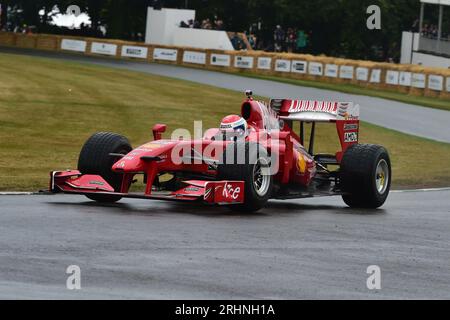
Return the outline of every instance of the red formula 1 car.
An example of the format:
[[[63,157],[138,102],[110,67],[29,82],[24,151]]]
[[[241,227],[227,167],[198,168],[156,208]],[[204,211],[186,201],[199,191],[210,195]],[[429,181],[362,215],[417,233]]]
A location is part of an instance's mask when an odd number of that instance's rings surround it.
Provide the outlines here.
[[[269,104],[254,100],[248,90],[247,97],[241,106],[241,116],[228,116],[222,122],[220,128],[207,130],[198,140],[176,136],[169,140],[161,139],[167,126],[158,124],[153,127],[154,140],[133,150],[126,137],[112,133],[96,133],[86,142],[81,151],[77,171],[51,171],[50,191],[56,193],[80,194],[98,202],[115,202],[123,198],[134,198],[199,202],[213,204],[228,205],[234,210],[254,211],[263,207],[269,199],[289,199],[322,196],[341,195],[345,203],[351,207],[377,208],[384,203],[389,193],[391,180],[391,166],[388,152],[382,147],[377,145],[359,144],[359,106],[351,103],[280,99],[272,99]],[[314,154],[314,141],[317,122],[333,123],[336,127],[341,149],[334,154]],[[144,175],[145,192],[133,193],[129,191],[137,175]],[[304,146],[307,124],[309,126],[308,149]],[[299,133],[294,132],[294,123],[299,123]]]

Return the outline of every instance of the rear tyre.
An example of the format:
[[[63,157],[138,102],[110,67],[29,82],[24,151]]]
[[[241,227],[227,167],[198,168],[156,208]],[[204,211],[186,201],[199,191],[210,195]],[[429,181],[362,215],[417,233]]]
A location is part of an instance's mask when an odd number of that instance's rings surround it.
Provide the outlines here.
[[[112,169],[113,164],[119,160],[119,158],[110,156],[110,153],[124,154],[128,154],[132,149],[131,145],[126,137],[113,133],[103,132],[95,134],[88,139],[81,150],[78,163],[78,170],[83,174],[88,174],[99,175],[109,183],[113,187],[116,192],[119,192],[122,184],[123,175],[113,172]],[[108,195],[87,195],[88,198],[95,201],[105,203],[113,203],[118,201],[123,197]]]
[[[224,180],[245,181],[245,186],[244,203],[230,206],[231,209],[244,212],[253,212],[262,208],[271,197],[273,188],[273,177],[270,173],[270,158],[266,149],[257,143],[243,142],[236,142],[228,145],[223,155],[222,160],[218,167],[218,178]],[[245,158],[240,154],[245,152]]]
[[[342,197],[344,202],[350,207],[359,208],[377,208],[383,205],[387,198],[390,190],[391,180],[391,164],[388,152],[385,148],[377,145],[365,144],[356,144],[349,147],[345,153],[342,160],[340,172],[342,191],[348,193]]]

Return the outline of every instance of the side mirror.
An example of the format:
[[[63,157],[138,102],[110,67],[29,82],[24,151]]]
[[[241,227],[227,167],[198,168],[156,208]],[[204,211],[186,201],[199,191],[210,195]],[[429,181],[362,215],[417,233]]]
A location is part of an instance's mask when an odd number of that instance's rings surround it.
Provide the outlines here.
[[[163,124],[156,124],[153,128],[153,134],[154,140],[161,140],[162,138],[162,133],[164,133],[166,131],[167,127],[167,125]]]

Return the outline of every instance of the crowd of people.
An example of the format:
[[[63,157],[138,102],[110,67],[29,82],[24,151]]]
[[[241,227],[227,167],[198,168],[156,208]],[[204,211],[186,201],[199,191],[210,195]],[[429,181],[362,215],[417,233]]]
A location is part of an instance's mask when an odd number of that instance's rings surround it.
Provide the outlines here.
[[[273,33],[274,45],[273,51],[278,52],[287,52],[291,53],[297,51],[298,32],[296,28],[289,27],[285,32],[280,25],[277,25]]]
[[[439,33],[438,26],[425,24],[422,29],[421,35],[425,37],[433,39],[437,39],[439,37]],[[441,35],[441,39],[450,41],[450,33],[445,31],[446,30],[442,30]]]
[[[437,25],[425,23],[420,31],[421,36],[432,39],[437,39],[439,36],[439,30]],[[412,33],[413,32],[419,32],[420,26],[419,27],[420,23],[418,18],[417,20],[415,20],[411,28]],[[450,42],[450,32],[449,32],[445,29],[441,31],[441,39],[444,40],[449,40]]]
[[[305,36],[304,45],[300,45],[299,38],[300,33],[296,28],[290,27],[285,30],[279,25],[277,25],[271,37],[267,37],[267,30],[264,34],[261,27],[261,23],[253,23],[244,34],[248,41],[245,41],[243,36],[236,32],[230,34],[230,40],[235,50],[250,50],[248,49],[276,52],[290,52],[288,53],[298,52],[302,47],[306,47],[306,34]],[[184,21],[180,22],[180,27],[185,28],[189,28],[211,30],[224,30],[224,21],[216,16],[212,20],[208,18],[201,21],[194,20]]]
[[[436,39],[437,39],[438,35],[438,27],[435,25],[431,25],[425,24],[422,29],[421,35],[425,37]]]
[[[203,29],[208,30],[224,30],[224,24],[223,20],[215,16],[213,20],[212,21],[208,18],[201,21],[190,19],[192,20],[184,21],[180,22],[180,27],[185,28]]]

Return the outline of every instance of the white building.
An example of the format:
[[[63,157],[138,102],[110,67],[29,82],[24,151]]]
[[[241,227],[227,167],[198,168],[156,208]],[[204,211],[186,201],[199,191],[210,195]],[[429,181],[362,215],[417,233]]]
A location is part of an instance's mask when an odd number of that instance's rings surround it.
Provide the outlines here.
[[[424,66],[444,68],[450,68],[450,39],[442,37],[443,33],[442,26],[443,17],[445,8],[450,7],[450,0],[421,0],[421,7],[419,27],[419,33],[403,32],[402,37],[401,60],[401,64],[419,64]],[[439,16],[436,22],[438,26],[438,33],[436,38],[434,38],[424,35],[423,31],[424,23],[424,13],[428,5],[439,5]]]
[[[179,26],[182,21],[187,22],[190,20],[195,20],[195,10],[166,9],[156,10],[149,6],[147,16],[146,43],[150,44],[187,47],[205,49],[230,50],[234,50],[228,35],[225,31],[208,30],[187,28],[180,28]]]

